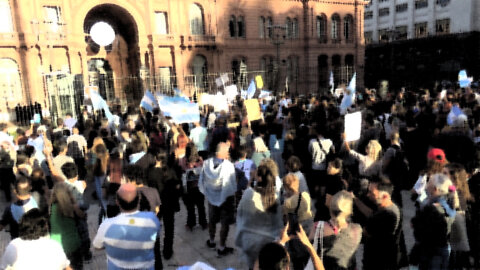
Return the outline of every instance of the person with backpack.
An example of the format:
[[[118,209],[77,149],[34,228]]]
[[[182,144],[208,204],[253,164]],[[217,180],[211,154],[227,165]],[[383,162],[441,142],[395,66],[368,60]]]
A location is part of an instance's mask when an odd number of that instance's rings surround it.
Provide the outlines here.
[[[316,128],[316,132],[317,136],[311,139],[308,146],[308,149],[312,157],[311,174],[309,178],[307,178],[307,183],[310,189],[310,193],[314,198],[318,193],[320,196],[324,195],[325,182],[319,182],[325,179],[326,171],[328,163],[333,157],[335,153],[335,148],[333,144],[332,140],[324,137],[327,131],[324,125],[319,124]]]
[[[406,158],[405,153],[400,143],[400,138],[399,133],[395,131],[396,132],[391,133],[390,140],[390,145],[385,152],[382,161],[382,170],[385,175],[389,178],[393,185],[394,189],[392,195],[392,200],[400,207],[402,207],[402,203],[401,190],[405,185],[405,181],[408,176],[409,172],[409,166],[408,161]]]

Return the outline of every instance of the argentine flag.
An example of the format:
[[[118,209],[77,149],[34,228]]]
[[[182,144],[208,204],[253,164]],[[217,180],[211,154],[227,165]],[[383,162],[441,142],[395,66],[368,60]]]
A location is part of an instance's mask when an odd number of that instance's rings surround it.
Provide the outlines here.
[[[150,112],[153,112],[154,107],[158,107],[158,104],[153,94],[148,90],[147,90],[144,95],[141,101],[140,106],[144,108]]]
[[[253,98],[254,95],[256,91],[256,88],[254,80],[252,79],[250,84],[247,90],[247,99],[249,99]]]
[[[97,91],[91,91],[90,93],[91,103],[92,101],[92,106],[94,109],[95,110],[99,110],[103,109],[105,113],[105,115],[109,121],[110,122],[112,122],[114,120],[113,115],[110,111],[110,110],[107,103],[106,102]]]
[[[356,73],[354,73],[354,74],[346,90],[347,90],[343,97],[342,101],[340,105],[340,110],[341,114],[345,114],[346,113],[348,108],[353,104],[355,100],[356,82]]]
[[[172,120],[176,123],[178,123],[176,124],[200,122],[200,117],[199,108],[197,103],[191,103],[181,102],[183,103],[179,103],[175,104],[175,110],[171,111]]]
[[[474,78],[470,77],[467,77],[467,75],[466,70],[461,70],[458,75],[458,79],[460,87],[462,88],[469,87]]]

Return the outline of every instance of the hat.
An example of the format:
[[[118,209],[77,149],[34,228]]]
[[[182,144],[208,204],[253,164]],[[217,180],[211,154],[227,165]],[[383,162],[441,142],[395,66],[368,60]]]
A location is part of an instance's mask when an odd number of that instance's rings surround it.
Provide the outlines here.
[[[433,160],[443,164],[444,163],[446,163],[446,158],[445,154],[443,150],[439,148],[433,148],[428,152],[427,157],[429,160]]]

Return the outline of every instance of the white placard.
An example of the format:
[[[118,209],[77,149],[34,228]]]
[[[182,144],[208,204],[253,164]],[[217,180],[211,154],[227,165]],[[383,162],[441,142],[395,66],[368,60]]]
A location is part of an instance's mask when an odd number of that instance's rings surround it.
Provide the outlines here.
[[[348,142],[355,141],[359,139],[361,134],[362,119],[362,115],[361,112],[354,112],[356,113],[346,114],[345,117],[345,132],[346,138],[344,139]]]
[[[227,98],[228,101],[230,102],[234,101],[236,97],[238,94],[238,89],[236,85],[230,85],[225,88],[225,94]]]

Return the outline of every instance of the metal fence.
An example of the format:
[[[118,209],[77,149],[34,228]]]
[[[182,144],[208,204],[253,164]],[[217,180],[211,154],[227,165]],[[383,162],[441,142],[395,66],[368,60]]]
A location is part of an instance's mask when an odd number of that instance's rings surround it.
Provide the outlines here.
[[[99,74],[88,74],[87,84],[98,86],[100,95],[111,105],[134,106],[138,105],[146,89],[167,95],[173,95],[175,87],[191,97],[197,97],[203,93],[215,94],[224,90],[224,86],[235,84],[239,90],[247,90],[251,80],[260,74],[264,83],[263,89],[270,90],[276,94],[320,93],[329,89],[329,81],[330,69],[303,69],[289,70],[284,66],[280,66],[257,71],[221,72],[182,75],[174,74],[157,74],[153,76],[140,72],[140,76],[115,77],[112,72]],[[64,117],[66,113],[71,112],[75,117],[80,114],[84,104],[84,76],[80,74],[71,74],[67,72],[57,72],[42,76],[45,101],[37,100],[31,101],[41,103],[47,110],[54,121],[59,117]],[[354,72],[353,67],[347,66],[334,68],[335,85],[348,84]],[[228,78],[218,85],[217,79],[225,73]],[[15,119],[15,110],[9,109],[11,119]]]

